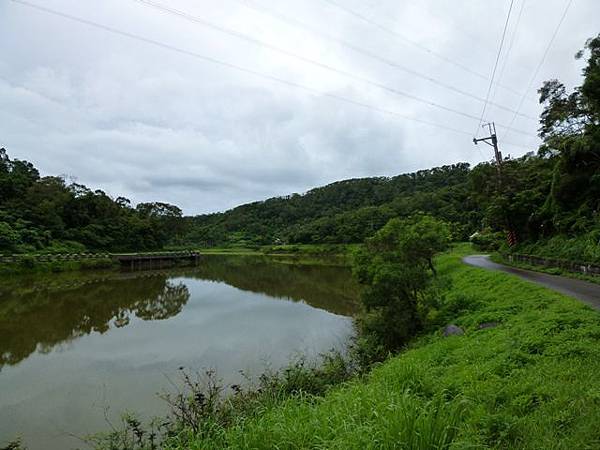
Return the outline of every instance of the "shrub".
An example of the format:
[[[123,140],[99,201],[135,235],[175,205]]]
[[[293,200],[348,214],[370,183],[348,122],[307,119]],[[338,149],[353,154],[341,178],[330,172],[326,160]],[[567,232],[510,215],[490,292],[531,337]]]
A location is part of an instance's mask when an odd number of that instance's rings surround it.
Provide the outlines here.
[[[484,229],[483,231],[477,232],[470,236],[469,240],[478,250],[485,251],[497,251],[501,246],[505,240],[504,234],[501,232],[493,232],[489,229]]]
[[[19,266],[24,269],[33,269],[35,266],[35,258],[32,256],[26,255],[19,257]]]
[[[163,419],[156,418],[144,425],[136,415],[129,413],[122,414],[120,426],[113,426],[111,432],[91,435],[84,440],[98,450],[155,450],[166,447],[175,442],[184,442],[191,437],[215,442],[227,428],[233,426],[241,420],[258,415],[269,406],[294,397],[303,398],[323,395],[331,388],[351,378],[354,373],[354,367],[344,356],[337,352],[322,355],[321,361],[310,362],[301,357],[280,371],[265,372],[254,383],[245,374],[246,382],[244,386],[236,384],[228,386],[224,385],[214,370],[208,370],[202,373],[190,374],[181,369],[181,389],[161,394],[161,398],[169,405],[170,415]]]
[[[363,311],[357,319],[358,331],[363,337],[357,341],[367,349],[367,354],[381,357],[387,353],[399,351],[423,326],[422,305],[428,298],[426,293],[435,270],[432,259],[436,253],[445,249],[448,244],[450,232],[446,224],[429,216],[419,215],[406,220],[392,219],[355,253],[353,271],[358,280],[363,286],[361,297]]]
[[[21,242],[21,237],[17,230],[13,229],[8,223],[4,222],[0,222],[0,251],[3,251],[9,253],[13,252]]]

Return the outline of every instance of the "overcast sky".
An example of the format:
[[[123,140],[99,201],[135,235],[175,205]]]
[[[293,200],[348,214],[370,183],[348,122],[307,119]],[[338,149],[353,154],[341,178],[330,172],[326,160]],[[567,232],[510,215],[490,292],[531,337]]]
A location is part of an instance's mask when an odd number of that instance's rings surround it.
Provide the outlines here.
[[[335,0],[337,7],[328,0],[151,0],[156,3],[186,14],[187,19],[134,0],[27,0],[31,3],[172,47],[170,49],[43,12],[9,0],[0,0],[0,146],[6,147],[10,156],[31,161],[46,175],[62,174],[114,196],[123,195],[134,201],[163,201],[179,205],[188,214],[225,210],[241,203],[310,189],[339,179],[397,174],[460,161],[476,163],[492,156],[489,146],[472,144],[505,22],[510,0]],[[568,0],[514,0],[506,38],[495,77],[503,87],[493,86],[490,97],[485,119],[509,126],[520,103],[521,108],[511,131],[498,127],[501,150],[516,157],[536,148],[539,107],[534,98],[541,81],[557,77],[570,87],[580,84],[582,63],[572,57],[588,38],[599,32],[600,1],[574,0],[537,76],[532,78],[566,7]],[[293,86],[201,58],[206,57],[288,82]],[[239,35],[227,34],[211,24]]]

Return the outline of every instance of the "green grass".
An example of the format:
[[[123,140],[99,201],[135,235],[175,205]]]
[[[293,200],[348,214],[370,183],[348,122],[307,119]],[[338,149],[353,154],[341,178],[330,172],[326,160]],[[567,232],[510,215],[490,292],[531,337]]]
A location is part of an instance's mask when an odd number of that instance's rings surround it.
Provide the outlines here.
[[[600,449],[600,314],[573,299],[503,273],[492,272],[462,264],[459,258],[470,250],[464,246],[458,246],[449,254],[441,256],[438,261],[440,275],[449,277],[452,284],[436,320],[438,325],[452,321],[465,329],[465,335],[444,338],[438,328],[421,337],[406,351],[374,369],[369,375],[334,388],[322,397],[299,395],[265,406],[247,417],[241,417],[226,428],[215,427],[214,431],[203,436],[183,435],[170,444],[173,449],[204,449],[223,448],[256,449],[386,449],[390,448],[427,449],[519,448],[528,449]],[[483,322],[499,322],[496,328],[478,329]]]
[[[329,244],[325,245],[308,244],[288,245],[266,246],[253,248],[239,247],[217,247],[199,250],[202,255],[252,256],[267,256],[273,259],[273,261],[284,264],[303,265],[346,266],[351,264],[351,255],[352,249],[357,245],[345,244]]]
[[[247,255],[284,255],[311,256],[315,257],[320,256],[340,256],[347,255],[355,245],[351,244],[298,244],[296,245],[279,245],[248,247],[215,247],[198,250],[203,254]]]

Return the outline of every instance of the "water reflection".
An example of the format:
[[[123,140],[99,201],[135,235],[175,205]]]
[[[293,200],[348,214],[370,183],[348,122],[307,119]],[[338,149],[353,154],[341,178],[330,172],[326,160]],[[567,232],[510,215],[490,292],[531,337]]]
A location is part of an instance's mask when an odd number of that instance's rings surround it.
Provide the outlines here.
[[[264,257],[245,256],[241,257],[221,256],[214,255],[203,259],[199,267],[187,275],[213,281],[220,281],[243,290],[265,294],[272,297],[285,298],[297,301],[304,301],[312,306],[338,314],[351,316],[356,310],[358,286],[351,276],[350,270],[344,267],[313,265],[299,265],[292,262]]]
[[[192,269],[181,269],[127,273],[75,273],[13,278],[0,281],[0,367],[17,364],[34,352],[47,353],[55,347],[94,332],[102,334],[112,327],[126,327],[134,316],[146,321],[167,319],[180,313],[191,295],[184,281],[174,280],[178,277],[223,282],[242,290],[298,301],[341,315],[351,315],[356,309],[357,287],[346,268],[288,264],[264,257],[209,256],[204,258],[200,266]]]
[[[52,285],[44,287],[38,283],[21,285],[12,281],[4,284],[0,291],[0,366],[17,364],[37,349],[40,353],[47,353],[56,345],[68,342],[93,332],[104,333],[112,327],[122,327],[128,324],[132,316],[145,320],[157,320],[166,319],[179,313],[189,298],[188,288],[181,282],[173,282],[165,275],[153,275],[155,276],[131,279],[105,278],[98,280],[72,280],[65,284]]]
[[[215,368],[225,383],[240,383],[239,369],[257,376],[268,367],[274,369],[284,366],[292,355],[302,354],[312,358],[333,348],[342,350],[354,331],[351,320],[346,316],[354,310],[357,290],[348,270],[340,267],[285,265],[281,259],[210,257],[203,260],[200,266],[192,269],[129,273],[107,272],[88,272],[16,277],[0,280],[0,385],[0,443],[21,434],[29,450],[61,450],[80,446],[71,434],[83,435],[107,429],[106,417],[115,422],[123,410],[143,412],[146,417],[166,413],[164,404],[155,394],[164,389],[169,379],[176,379],[180,365],[192,370]]]

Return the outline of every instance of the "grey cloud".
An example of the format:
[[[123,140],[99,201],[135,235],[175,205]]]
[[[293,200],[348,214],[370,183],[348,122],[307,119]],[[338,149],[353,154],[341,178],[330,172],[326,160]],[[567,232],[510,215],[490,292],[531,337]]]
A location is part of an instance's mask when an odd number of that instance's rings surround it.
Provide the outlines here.
[[[388,175],[461,161],[474,163],[491,157],[486,148],[474,148],[469,137],[420,124],[306,92],[51,16],[8,1],[0,3],[0,143],[12,156],[30,160],[46,174],[69,174],[92,188],[131,198],[134,202],[158,200],[178,204],[189,214],[227,209],[240,203],[301,191],[343,178]],[[476,121],[396,95],[142,6],[133,1],[47,0],[39,4],[216,58],[325,92],[474,133]],[[440,1],[408,2],[343,0],[345,4],[449,58],[487,74],[491,69],[508,4],[504,1],[460,3]],[[481,103],[378,62],[246,8],[234,0],[220,2],[172,0],[169,5],[329,65],[476,116],[480,115]],[[256,0],[259,4],[303,22],[343,40],[483,98],[488,83],[317,0],[303,2]],[[502,59],[502,82],[519,90],[524,89],[565,6],[562,0],[526,3],[509,60]],[[547,78],[560,78],[572,87],[580,81],[581,62],[571,58],[588,37],[596,34],[600,4],[593,0],[580,0],[574,3],[534,87]],[[536,147],[537,138],[499,130],[503,152],[517,156]],[[503,89],[494,89],[494,100],[515,109],[520,97]],[[485,117],[507,124],[513,115],[491,106]],[[514,126],[535,135],[537,122],[519,117]],[[526,100],[522,111],[534,117],[541,110],[535,101]]]

